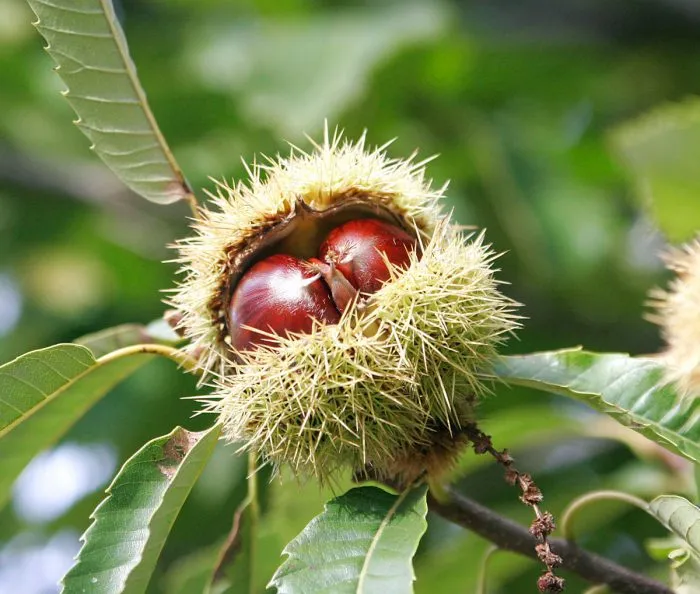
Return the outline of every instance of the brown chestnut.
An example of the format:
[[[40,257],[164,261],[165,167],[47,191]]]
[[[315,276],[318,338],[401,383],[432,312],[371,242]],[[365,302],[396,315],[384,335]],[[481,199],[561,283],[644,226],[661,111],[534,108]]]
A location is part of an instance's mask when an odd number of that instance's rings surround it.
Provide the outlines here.
[[[341,319],[329,290],[316,267],[293,256],[276,254],[257,262],[242,276],[235,289],[229,306],[228,321],[232,347],[239,351],[250,350],[261,344],[274,344],[274,340],[270,337],[250,329],[248,327],[283,336],[288,332],[310,333],[315,320],[334,325]]]
[[[332,230],[320,247],[319,254],[320,259],[334,266],[350,283],[354,288],[363,293],[370,294],[375,292],[391,277],[383,255],[393,264],[400,267],[407,267],[410,259],[410,253],[416,249],[417,240],[398,226],[376,219],[359,219],[350,221]]]
[[[315,321],[330,324],[337,324],[341,315],[356,299],[358,291],[367,294],[375,293],[390,276],[385,259],[397,266],[404,267],[408,265],[411,251],[416,250],[417,240],[398,227],[380,220],[361,219],[347,222],[332,230],[319,249],[320,259],[314,258],[304,261],[290,255],[276,254],[259,261],[243,274],[233,293],[228,310],[228,323],[232,347],[238,351],[250,350],[261,344],[275,344],[274,338],[257,331],[283,336],[287,333],[311,333]]]

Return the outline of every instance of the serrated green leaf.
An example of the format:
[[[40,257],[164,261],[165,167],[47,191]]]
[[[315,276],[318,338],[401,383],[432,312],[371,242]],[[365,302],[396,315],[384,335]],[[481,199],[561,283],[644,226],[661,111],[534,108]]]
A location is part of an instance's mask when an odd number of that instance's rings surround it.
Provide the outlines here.
[[[508,383],[525,386],[560,394],[577,399],[602,412],[669,449],[696,462],[700,460],[700,399],[681,398],[672,385],[664,382],[664,368],[661,363],[647,358],[634,358],[624,354],[598,354],[575,349],[529,354],[528,355],[503,357],[496,367],[496,374]]]
[[[96,509],[92,516],[94,521],[83,536],[83,545],[73,566],[63,579],[63,593],[68,594],[88,592],[92,594],[133,594],[145,592],[163,546],[173,524],[192,487],[196,481],[213,451],[221,428],[217,425],[206,431],[194,433],[178,427],[169,434],[150,441],[125,463],[107,490],[108,496]]]
[[[672,579],[674,592],[678,594],[695,594],[700,586],[700,508],[683,497],[672,495],[662,495],[651,501],[648,508],[649,513],[675,535],[668,540],[669,546],[676,544],[668,554],[668,558],[671,562]]]
[[[420,540],[427,527],[425,518],[427,511],[426,486],[407,490],[396,496],[375,487],[362,487],[353,489],[327,503],[323,513],[312,520],[301,533],[285,547],[284,552],[288,557],[273,576],[269,586],[276,586],[280,594],[348,593],[367,594],[378,592],[404,594],[413,590],[414,575],[412,561]]]
[[[27,0],[38,19],[35,25],[47,42],[47,50],[57,64],[57,72],[68,88],[64,94],[79,117],[77,124],[92,143],[92,148],[128,187],[154,203],[167,204],[193,196],[161,133],[150,109],[129,53],[126,39],[114,11],[111,0]]]
[[[640,198],[649,205],[658,224],[673,241],[684,241],[693,236],[700,228],[700,168],[697,164],[697,156],[700,152],[700,99],[693,99],[683,103],[666,106],[657,109],[637,120],[623,126],[613,133],[613,144],[623,161],[634,177]]]
[[[700,561],[700,509],[685,498],[674,495],[662,495],[651,501],[649,505],[649,512],[669,530],[682,539],[686,546],[696,558]]]
[[[7,501],[13,482],[32,458],[59,438],[100,398],[117,383],[151,359],[153,355],[141,353],[132,353],[127,356],[110,356],[97,360],[86,347],[70,344],[61,344],[28,353],[0,367],[0,506]]]
[[[158,320],[146,326],[139,324],[124,324],[86,335],[76,339],[75,343],[89,348],[95,357],[99,357],[125,347],[140,344],[154,343],[170,345],[175,345],[183,340],[163,321]]]

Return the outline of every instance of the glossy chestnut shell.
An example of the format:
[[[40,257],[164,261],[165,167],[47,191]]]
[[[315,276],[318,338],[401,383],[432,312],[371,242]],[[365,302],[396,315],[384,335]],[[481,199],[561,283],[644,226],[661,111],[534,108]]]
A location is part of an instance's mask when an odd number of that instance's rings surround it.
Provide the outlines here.
[[[385,260],[396,266],[404,268],[409,264],[410,254],[416,247],[416,239],[398,227],[381,220],[371,219],[361,219],[348,222],[332,230],[320,247],[319,254],[321,260],[334,264],[338,271],[359,291],[366,294],[375,293],[391,276]]]
[[[239,351],[248,350],[257,344],[274,343],[274,339],[250,328],[282,336],[289,332],[310,333],[315,320],[333,325],[339,321],[340,315],[332,300],[330,292],[319,273],[302,260],[285,254],[275,254],[257,263],[246,272],[238,283],[229,306],[229,329],[233,348]]]
[[[332,229],[317,249],[319,258],[304,260],[288,254],[280,253],[267,256],[250,267],[237,282],[229,304],[227,319],[232,348],[237,352],[251,350],[262,344],[274,345],[276,341],[272,335],[284,336],[288,333],[311,333],[315,323],[336,324],[345,310],[356,300],[376,292],[390,277],[387,261],[395,266],[406,267],[410,261],[410,253],[418,247],[416,239],[399,227],[382,220],[364,218],[345,222]]]

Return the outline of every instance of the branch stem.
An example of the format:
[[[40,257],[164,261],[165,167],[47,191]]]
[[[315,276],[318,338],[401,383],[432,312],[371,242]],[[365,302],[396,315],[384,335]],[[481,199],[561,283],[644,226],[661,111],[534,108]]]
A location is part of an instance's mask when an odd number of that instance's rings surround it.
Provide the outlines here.
[[[504,470],[506,482],[513,486],[517,485],[521,491],[520,500],[532,509],[535,515],[535,519],[530,526],[529,532],[535,539],[537,543],[535,547],[536,556],[545,565],[545,571],[538,580],[537,586],[540,592],[552,594],[565,591],[565,580],[555,574],[555,569],[561,565],[561,559],[552,550],[549,543],[549,537],[555,528],[554,517],[548,512],[542,511],[539,505],[543,499],[543,494],[530,475],[519,471],[514,465],[514,460],[507,450],[500,451],[495,449],[490,436],[485,434],[475,423],[469,423],[464,429],[467,436],[470,441],[476,454],[490,454]]]
[[[449,488],[444,488],[449,497],[449,502],[440,502],[429,494],[429,509],[442,517],[466,528],[493,543],[501,549],[512,551],[534,559],[538,558],[535,550],[536,540],[526,528],[462,495]],[[592,584],[604,584],[620,594],[673,594],[673,590],[664,584],[628,569],[598,555],[579,548],[575,543],[562,539],[550,539],[549,543],[553,552],[562,558],[561,567],[575,573]]]
[[[237,563],[241,564],[240,557],[248,546],[247,567],[241,571],[247,571],[248,578],[247,582],[249,586],[245,594],[255,594],[257,586],[255,573],[257,549],[256,543],[260,512],[258,497],[257,469],[257,455],[254,450],[248,453],[248,470],[247,483],[248,489],[246,497],[235,512],[232,525],[226,540],[220,550],[217,561],[211,580],[209,591],[218,591],[215,585],[229,582],[227,572]]]
[[[192,191],[189,191],[187,194],[185,199],[192,213],[194,221],[198,221],[202,218],[198,207],[198,202],[196,197]]]

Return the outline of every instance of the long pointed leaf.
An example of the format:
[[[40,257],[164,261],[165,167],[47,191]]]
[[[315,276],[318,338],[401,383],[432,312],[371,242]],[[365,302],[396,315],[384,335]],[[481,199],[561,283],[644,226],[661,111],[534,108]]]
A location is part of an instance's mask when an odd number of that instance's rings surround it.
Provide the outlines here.
[[[27,0],[38,19],[35,25],[47,42],[47,50],[57,64],[57,72],[68,87],[64,94],[79,117],[76,123],[92,143],[92,148],[128,187],[152,202],[167,204],[183,199],[192,200],[192,193],[161,133],[151,111],[128,50],[127,42],[114,11],[111,0]]]
[[[386,594],[411,592],[414,579],[412,560],[420,539],[427,527],[425,517],[427,512],[426,487],[413,488],[395,496],[375,487],[363,487],[353,489],[326,504],[324,512],[311,521],[301,533],[283,549],[288,557],[274,575],[270,584],[277,587],[279,594],[349,593],[364,594],[379,592]]]
[[[496,368],[497,375],[508,383],[525,386],[560,394],[577,399],[602,412],[669,449],[696,462],[700,461],[700,399],[681,398],[671,385],[664,382],[664,368],[662,364],[647,358],[634,358],[624,354],[597,354],[574,349],[528,355],[504,357]]]
[[[98,506],[93,514],[94,521],[83,537],[83,544],[75,564],[63,579],[63,593],[70,594],[88,592],[95,594],[119,593],[132,594],[145,592],[163,546],[173,524],[192,487],[213,452],[221,427],[217,425],[206,431],[193,433],[178,427],[169,434],[152,440],[126,462],[107,491],[108,497]]]
[[[0,507],[8,500],[12,484],[22,470],[34,456],[57,440],[100,398],[117,383],[151,359],[153,355],[141,353],[131,353],[127,356],[107,356],[97,361],[86,347],[69,344],[62,344],[28,353],[0,367]]]

